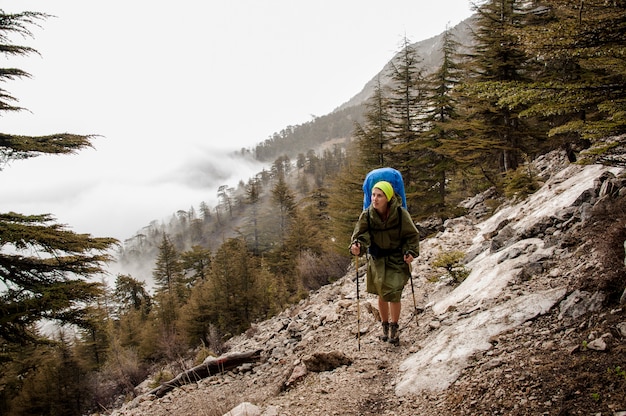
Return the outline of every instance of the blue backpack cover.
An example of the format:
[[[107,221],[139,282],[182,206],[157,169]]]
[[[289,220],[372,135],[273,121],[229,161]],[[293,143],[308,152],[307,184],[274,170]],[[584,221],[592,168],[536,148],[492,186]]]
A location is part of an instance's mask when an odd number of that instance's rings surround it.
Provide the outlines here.
[[[387,181],[392,185],[395,194],[400,196],[402,201],[402,206],[406,209],[407,207],[405,191],[403,179],[401,174],[397,169],[386,167],[371,170],[366,176],[363,185],[364,198],[363,207],[364,210],[368,208],[371,203],[371,199],[372,189],[375,184],[380,181]]]

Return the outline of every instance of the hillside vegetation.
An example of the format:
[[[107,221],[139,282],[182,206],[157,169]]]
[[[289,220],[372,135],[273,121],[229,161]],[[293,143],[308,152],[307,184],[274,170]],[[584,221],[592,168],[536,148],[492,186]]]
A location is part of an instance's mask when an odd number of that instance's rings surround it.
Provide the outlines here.
[[[362,180],[370,169],[389,165],[403,172],[409,210],[429,246],[443,242],[443,225],[476,214],[466,201],[483,194],[481,220],[535,194],[550,177],[551,167],[534,163],[552,152],[565,156],[567,163],[626,167],[624,27],[626,7],[622,2],[587,1],[581,4],[560,0],[545,5],[538,2],[502,0],[482,2],[470,22],[471,39],[458,38],[447,29],[436,42],[439,58],[428,68],[418,46],[407,39],[391,62],[373,80],[365,100],[300,126],[288,127],[254,149],[259,160],[274,160],[267,169],[231,188],[225,185],[217,190],[219,204],[177,211],[168,223],[155,221],[123,243],[118,256],[122,269],[112,288],[92,281],[102,270],[114,241],[72,234],[47,217],[26,217],[11,213],[0,216],[0,276],[7,289],[2,292],[0,404],[7,414],[80,414],[97,409],[107,409],[137,395],[135,387],[150,375],[155,386],[175,376],[175,372],[227,351],[232,339],[277,316],[311,314],[304,306],[313,293],[325,293],[331,309],[353,314],[349,294],[329,288],[349,284],[347,247],[354,223],[362,208]],[[601,279],[587,282],[585,273],[565,274],[575,280],[574,290],[592,287],[605,294],[601,311],[617,310],[623,285],[624,223],[617,204],[599,205],[584,234],[565,233],[554,225],[570,210],[555,213],[555,224],[541,223],[527,232],[557,243],[572,263],[590,248],[603,255],[580,267],[605,271],[604,261],[616,266]],[[0,155],[4,161],[47,153],[69,153],[88,146],[90,137],[65,134],[33,138],[6,134],[0,136]],[[391,388],[379,391],[355,413],[372,414],[382,409],[410,408]],[[480,402],[486,386],[471,383],[455,397],[445,398],[445,410],[463,408],[466,396],[479,414],[489,412]],[[0,19],[0,34],[13,31],[28,35],[28,28],[47,16],[25,12]],[[72,325],[76,332],[60,333],[53,339],[38,332],[35,324],[44,319]],[[524,239],[502,220],[486,241],[505,246],[513,238]],[[476,261],[467,247],[453,247],[464,254],[437,259],[452,270]],[[560,384],[555,380],[533,382],[536,373],[514,378],[526,392]],[[576,323],[550,323],[533,336],[554,330],[570,341],[582,342],[571,335]],[[514,284],[518,291],[533,290],[533,276],[548,272],[527,267]],[[585,328],[612,332],[609,315],[593,315]],[[520,332],[499,338],[511,350],[519,348],[518,335],[529,350],[537,348]],[[576,413],[573,387],[544,400],[572,404],[567,412]],[[623,395],[621,362],[614,362],[609,371],[617,376],[610,395]],[[6,56],[35,52],[0,37]],[[379,375],[370,365],[356,367],[358,379],[376,380]],[[489,405],[510,409],[500,398],[509,396],[489,390]],[[11,68],[0,73],[3,81],[29,75]],[[331,333],[323,333],[330,344],[346,322],[338,318]],[[298,346],[296,337],[284,341],[283,349],[314,348],[317,344]],[[603,413],[615,400],[602,401],[602,392],[591,391]],[[377,358],[377,370],[391,369],[401,362]],[[3,94],[3,111],[20,111],[8,94]],[[293,357],[278,350],[278,365],[285,366]],[[603,179],[617,188],[616,200],[623,203],[622,185]],[[604,337],[590,330],[586,344]],[[428,335],[421,326],[411,337],[419,339]],[[484,364],[497,370],[507,360]],[[455,286],[441,281],[441,294]],[[298,405],[288,394],[290,404],[277,404],[292,409]],[[262,381],[245,379],[252,390]],[[578,269],[571,263],[558,266],[567,271]],[[277,323],[269,338],[284,330]],[[384,380],[391,382],[396,376],[385,371]],[[580,372],[584,371],[584,359],[576,362]],[[399,352],[403,359],[417,350]],[[352,404],[345,393],[338,401]],[[274,367],[267,377],[277,381]],[[321,398],[331,390],[320,386]],[[549,354],[541,363],[550,368]],[[564,367],[554,364],[556,374]],[[432,400],[444,400],[438,393]]]
[[[532,163],[542,184],[537,192],[516,202],[506,202],[493,214],[488,206],[491,190],[464,201],[467,214],[441,223],[438,233],[422,241],[420,257],[414,261],[411,288],[404,289],[400,347],[381,341],[376,297],[365,293],[357,304],[356,272],[353,266],[335,283],[326,285],[272,318],[252,325],[245,333],[228,340],[224,355],[198,365],[173,363],[168,367],[174,375],[183,370],[196,369],[154,388],[156,374],[136,388],[136,398],[113,411],[112,415],[271,415],[493,415],[533,415],[594,414],[623,415],[626,410],[626,384],[624,354],[626,347],[626,269],[623,249],[615,251],[626,240],[626,177],[623,169],[608,169],[600,165],[571,166],[563,151],[556,151]],[[455,266],[466,271],[462,280],[440,261],[454,253],[464,253],[463,261]],[[207,374],[200,370],[222,360],[225,370]],[[228,367],[229,359],[253,353],[251,360]],[[364,266],[359,272],[359,283],[364,285]]]

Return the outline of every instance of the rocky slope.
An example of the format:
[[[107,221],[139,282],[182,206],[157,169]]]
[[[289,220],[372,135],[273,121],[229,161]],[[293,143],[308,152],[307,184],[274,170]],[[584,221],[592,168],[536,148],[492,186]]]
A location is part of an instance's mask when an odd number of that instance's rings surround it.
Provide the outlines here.
[[[436,233],[421,242],[421,256],[414,262],[412,283],[404,289],[400,347],[380,341],[376,298],[364,293],[364,267],[359,268],[360,303],[356,301],[356,272],[353,266],[344,277],[312,294],[305,300],[228,342],[228,354],[260,351],[260,359],[196,380],[161,395],[139,387],[137,398],[108,413],[115,415],[224,415],[338,415],[570,415],[579,414],[626,415],[626,317],[624,245],[626,238],[626,178],[621,170],[597,166],[569,166],[563,154],[553,154],[534,163],[544,184],[540,190],[522,202],[502,206],[490,214],[488,193],[465,202],[468,215],[442,223]],[[464,251],[466,269],[472,273],[459,285],[440,268],[433,268],[432,262],[440,253]]]

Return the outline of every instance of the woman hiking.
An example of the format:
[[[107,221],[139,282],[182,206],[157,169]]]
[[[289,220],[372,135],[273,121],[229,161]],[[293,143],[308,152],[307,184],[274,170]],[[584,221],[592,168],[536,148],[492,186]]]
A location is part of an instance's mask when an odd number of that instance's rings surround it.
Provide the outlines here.
[[[419,253],[419,233],[407,210],[402,207],[402,203],[398,196],[394,194],[393,186],[388,181],[379,181],[371,188],[371,204],[360,215],[352,235],[350,250],[351,254],[358,256],[364,255],[366,249],[369,254],[367,270],[366,292],[377,295],[383,333],[381,340],[390,342],[395,345],[399,345],[399,327],[398,322],[401,310],[401,297],[403,289],[410,277],[410,264]]]

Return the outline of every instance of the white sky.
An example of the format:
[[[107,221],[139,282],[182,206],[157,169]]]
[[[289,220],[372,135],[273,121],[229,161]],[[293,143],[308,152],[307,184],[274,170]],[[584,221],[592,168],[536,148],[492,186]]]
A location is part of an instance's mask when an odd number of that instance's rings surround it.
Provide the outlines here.
[[[228,151],[256,145],[289,125],[297,125],[329,113],[361,91],[398,50],[404,35],[414,42],[429,38],[471,16],[469,0],[418,1],[414,0],[255,0],[165,1],[3,0],[0,7],[4,12],[37,11],[57,16],[42,22],[42,28],[33,28],[35,39],[19,39],[19,43],[36,48],[42,56],[3,59],[2,67],[17,67],[30,72],[33,78],[13,81],[3,85],[29,112],[0,115],[1,133],[40,135],[64,132],[99,135],[92,148],[70,156],[45,156],[11,163],[0,171],[0,212],[15,211],[27,214],[50,213],[75,231],[101,237],[128,238],[152,220],[168,219],[176,210],[197,207],[201,200],[214,205],[218,186],[246,181],[261,168],[233,162],[228,156]]]

